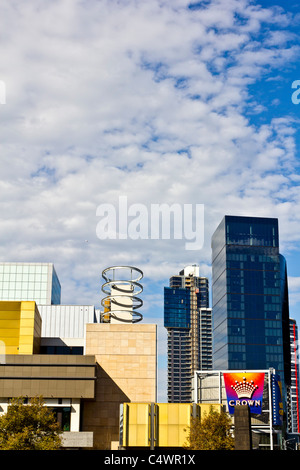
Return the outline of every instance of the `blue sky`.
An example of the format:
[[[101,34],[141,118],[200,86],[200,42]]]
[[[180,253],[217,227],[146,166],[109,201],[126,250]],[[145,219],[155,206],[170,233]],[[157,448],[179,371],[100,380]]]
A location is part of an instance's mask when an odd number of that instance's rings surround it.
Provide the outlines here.
[[[213,232],[225,214],[275,217],[279,218],[281,251],[288,261],[291,315],[300,322],[300,219],[299,128],[300,106],[292,103],[292,82],[300,79],[299,48],[300,1],[204,0],[193,4],[185,0],[151,0],[144,2],[133,0],[57,0],[52,2],[15,0],[0,4],[1,28],[0,80],[6,85],[6,105],[0,104],[0,215],[1,219],[0,256],[3,261],[45,261],[54,263],[62,285],[63,302],[101,305],[101,271],[109,266],[127,264],[137,266],[144,271],[144,321],[157,323],[159,327],[159,398],[165,398],[166,335],[163,326],[163,287],[184,265],[199,263],[203,275],[210,277],[211,263],[210,240]],[[100,240],[96,233],[98,205],[111,204],[117,208],[119,196],[127,196],[129,205],[140,204],[149,209],[152,204],[203,204],[205,209],[203,249],[187,251],[184,240],[146,240],[116,239]]]

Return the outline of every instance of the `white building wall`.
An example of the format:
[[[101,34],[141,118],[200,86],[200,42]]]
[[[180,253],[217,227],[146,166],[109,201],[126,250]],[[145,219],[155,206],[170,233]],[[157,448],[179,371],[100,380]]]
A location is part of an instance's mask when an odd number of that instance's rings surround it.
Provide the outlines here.
[[[95,307],[91,305],[90,306],[78,305],[37,305],[42,319],[42,338],[85,338],[85,325],[88,323],[95,323]]]

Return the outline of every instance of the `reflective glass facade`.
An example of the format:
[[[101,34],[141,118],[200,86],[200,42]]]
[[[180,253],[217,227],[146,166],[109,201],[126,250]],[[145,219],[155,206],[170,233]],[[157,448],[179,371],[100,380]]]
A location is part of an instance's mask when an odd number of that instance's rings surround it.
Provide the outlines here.
[[[212,289],[214,336],[213,369],[242,369],[246,370],[275,368],[288,385],[290,380],[289,319],[286,262],[279,252],[278,220],[270,218],[261,218],[225,216],[212,237]]]
[[[42,305],[49,304],[60,304],[61,298],[61,288],[60,283],[52,263],[8,263],[0,263],[0,300],[30,300]]]
[[[178,288],[172,288],[164,287],[164,326],[167,328],[190,328],[190,324],[191,320],[190,315],[190,294],[189,290],[180,287]]]

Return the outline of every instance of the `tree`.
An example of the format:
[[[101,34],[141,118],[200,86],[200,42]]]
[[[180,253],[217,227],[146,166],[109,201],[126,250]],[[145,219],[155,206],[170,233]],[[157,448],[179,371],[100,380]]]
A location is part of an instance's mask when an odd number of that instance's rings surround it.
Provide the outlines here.
[[[231,424],[231,420],[228,414],[223,411],[219,412],[215,410],[211,407],[208,414],[206,413],[201,419],[194,418],[189,429],[187,448],[194,450],[234,450],[234,439],[230,432]]]
[[[42,397],[36,397],[31,399],[28,404],[24,404],[24,398],[20,397],[12,400],[8,408],[7,412],[0,417],[0,450],[57,450],[61,445],[61,431],[53,413],[44,404]]]

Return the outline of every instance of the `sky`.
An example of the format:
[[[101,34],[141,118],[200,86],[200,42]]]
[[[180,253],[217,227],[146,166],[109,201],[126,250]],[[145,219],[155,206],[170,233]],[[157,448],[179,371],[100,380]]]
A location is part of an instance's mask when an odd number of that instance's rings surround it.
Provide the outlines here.
[[[11,0],[0,4],[0,162],[0,260],[5,261],[32,262],[53,262],[62,286],[62,304],[92,304],[99,308],[102,297],[102,271],[109,266],[120,265],[136,266],[143,271],[143,322],[158,324],[158,401],[166,401],[166,332],[163,326],[163,287],[168,285],[170,277],[189,264],[198,264],[202,276],[211,277],[211,237],[224,215],[278,217],[280,233],[280,250],[287,260],[289,282],[290,316],[300,322],[300,211],[299,132],[300,106],[297,102],[300,76],[300,1],[205,0],[197,2],[182,0],[54,0],[50,2]],[[145,217],[157,203],[183,210],[188,206],[202,232],[203,244],[187,250],[186,232],[169,238],[139,237],[147,229]],[[99,231],[99,223],[112,220],[102,214],[106,208],[118,215],[121,211],[120,198],[127,201],[127,220],[133,221],[131,236],[119,236],[119,229],[107,224],[107,231]],[[203,218],[196,220],[196,207],[203,208]]]

